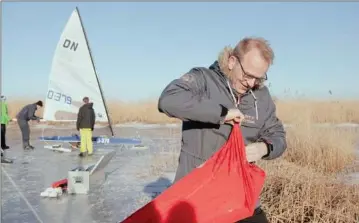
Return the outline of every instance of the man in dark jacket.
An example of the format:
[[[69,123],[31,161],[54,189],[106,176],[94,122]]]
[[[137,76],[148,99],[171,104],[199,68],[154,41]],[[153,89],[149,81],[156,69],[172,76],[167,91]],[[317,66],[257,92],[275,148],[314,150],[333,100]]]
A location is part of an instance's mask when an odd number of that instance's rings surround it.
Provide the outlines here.
[[[16,116],[18,125],[19,125],[22,135],[23,148],[26,150],[30,149],[34,149],[34,147],[29,143],[30,137],[30,130],[29,126],[28,121],[33,120],[37,120],[35,121],[40,122],[40,118],[39,117],[35,115],[36,110],[43,106],[43,102],[40,100],[35,103],[31,104],[29,104],[23,107]]]
[[[285,132],[282,124],[276,116],[276,108],[268,89],[263,83],[267,78],[267,72],[274,59],[274,54],[267,41],[261,38],[245,38],[238,43],[234,49],[226,47],[215,62],[208,68],[200,67],[194,68],[180,78],[172,81],[164,90],[159,99],[158,105],[159,111],[171,117],[182,119],[182,146],[179,159],[179,164],[174,183],[201,165],[227,141],[234,122],[240,122],[242,132],[246,146],[246,157],[249,162],[254,162],[261,159],[272,160],[282,155],[286,148]],[[268,221],[258,199],[255,211],[252,216],[239,222],[267,223]]]
[[[77,130],[80,131],[81,142],[80,143],[80,152],[79,156],[82,157],[86,155],[86,151],[88,155],[92,155],[93,153],[92,131],[94,130],[95,120],[95,113],[93,107],[93,103],[90,103],[88,97],[84,97],[83,99],[84,105],[80,107],[78,114],[77,121]]]

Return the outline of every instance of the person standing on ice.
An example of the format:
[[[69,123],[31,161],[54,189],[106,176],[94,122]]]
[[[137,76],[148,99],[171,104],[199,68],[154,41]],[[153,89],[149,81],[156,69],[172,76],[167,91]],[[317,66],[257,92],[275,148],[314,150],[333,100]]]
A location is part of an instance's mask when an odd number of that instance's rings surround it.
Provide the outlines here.
[[[255,162],[262,159],[267,160],[272,160],[282,155],[287,146],[286,139],[286,134],[281,121],[276,117],[276,107],[268,89],[264,84],[267,79],[267,72],[274,59],[274,53],[266,40],[262,38],[244,38],[233,48],[225,47],[215,62],[209,68],[197,67],[192,69],[180,78],[174,80],[165,87],[158,101],[158,110],[170,117],[174,117],[182,120],[182,146],[179,158],[179,163],[175,178],[174,183],[201,165],[223,146],[230,134],[233,122],[240,122],[246,148],[247,162]],[[236,222],[268,223],[268,220],[265,213],[261,208],[259,198],[253,216]]]
[[[35,115],[36,110],[43,106],[43,102],[40,100],[35,103],[31,104],[29,104],[23,107],[16,116],[18,124],[22,134],[23,149],[27,150],[31,149],[35,149],[34,148],[30,143],[30,128],[28,122],[28,121],[32,120],[36,120],[39,124],[41,118]]]
[[[9,147],[6,143],[6,128],[10,120],[10,118],[8,114],[8,106],[6,101],[6,97],[5,96],[1,96],[1,148],[4,150],[9,149]]]
[[[3,151],[8,149],[11,148],[7,145],[6,140],[6,128],[10,120],[10,118],[8,114],[8,108],[6,100],[6,97],[2,95],[1,98],[1,150],[2,148],[1,155],[1,163],[12,163],[12,162],[4,158],[4,153]]]
[[[80,139],[81,137],[80,146],[80,151],[79,155],[80,157],[84,157],[87,152],[87,155],[92,155],[93,153],[92,131],[94,130],[95,120],[95,112],[93,108],[93,103],[90,103],[88,97],[84,97],[83,99],[84,105],[81,106],[78,113],[77,121],[76,126],[78,131],[80,131]]]

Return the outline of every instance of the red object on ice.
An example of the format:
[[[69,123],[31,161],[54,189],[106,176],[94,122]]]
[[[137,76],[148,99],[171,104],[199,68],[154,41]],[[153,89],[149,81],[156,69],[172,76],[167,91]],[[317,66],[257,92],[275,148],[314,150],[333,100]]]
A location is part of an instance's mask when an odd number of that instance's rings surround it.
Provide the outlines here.
[[[67,179],[63,179],[58,181],[57,181],[53,183],[52,184],[52,188],[62,187],[60,188],[65,189],[67,188],[67,181],[68,183]]]
[[[174,184],[149,203],[138,210],[120,223],[232,223],[250,216],[253,214],[256,202],[260,194],[264,184],[265,178],[265,172],[254,164],[250,164],[246,159],[244,142],[239,125],[235,124],[228,140],[202,167],[197,168]]]

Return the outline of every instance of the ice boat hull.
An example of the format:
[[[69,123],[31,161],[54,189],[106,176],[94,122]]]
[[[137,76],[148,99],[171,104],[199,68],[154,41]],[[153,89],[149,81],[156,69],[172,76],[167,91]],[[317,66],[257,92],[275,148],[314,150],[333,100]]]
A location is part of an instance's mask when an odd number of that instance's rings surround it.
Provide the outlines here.
[[[97,144],[128,144],[137,145],[142,143],[140,139],[132,138],[109,137],[95,136],[94,136],[93,138],[92,136],[92,141]],[[81,137],[77,135],[73,135],[75,136],[55,136],[39,137],[40,142],[41,141],[54,142],[69,142],[67,143],[81,142]]]

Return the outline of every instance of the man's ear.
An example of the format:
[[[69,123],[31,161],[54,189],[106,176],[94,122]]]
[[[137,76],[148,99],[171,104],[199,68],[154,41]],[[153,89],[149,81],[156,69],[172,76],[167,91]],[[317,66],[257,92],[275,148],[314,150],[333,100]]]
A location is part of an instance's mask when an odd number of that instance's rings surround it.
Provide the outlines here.
[[[228,60],[228,68],[230,71],[234,69],[236,62],[237,59],[233,56],[230,56]]]

